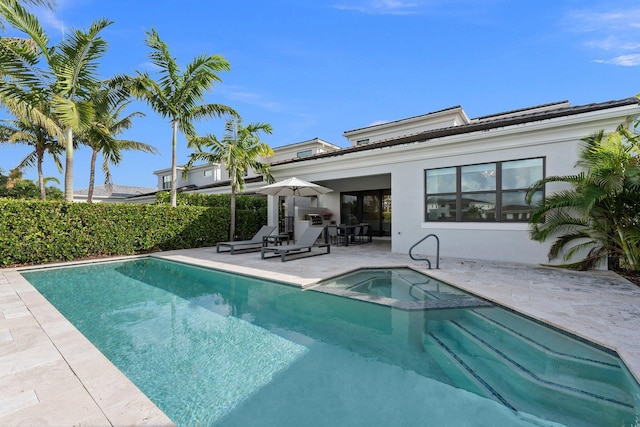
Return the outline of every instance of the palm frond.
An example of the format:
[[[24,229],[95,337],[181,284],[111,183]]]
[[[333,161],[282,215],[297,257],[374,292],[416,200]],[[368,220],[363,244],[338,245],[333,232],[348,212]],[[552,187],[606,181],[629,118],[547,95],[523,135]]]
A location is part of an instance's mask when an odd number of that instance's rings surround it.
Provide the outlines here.
[[[0,16],[4,17],[9,24],[16,29],[22,32],[37,45],[42,54],[48,55],[49,51],[48,46],[49,40],[35,15],[26,10],[17,0],[4,0],[0,2]]]
[[[103,56],[107,49],[107,42],[99,36],[100,31],[114,22],[102,19],[93,23],[87,32],[79,30],[74,31],[69,38],[60,43],[59,50],[51,62],[57,78],[56,85],[58,95],[74,100],[78,96],[85,98],[89,97],[90,92],[100,84],[97,73],[97,59]]]

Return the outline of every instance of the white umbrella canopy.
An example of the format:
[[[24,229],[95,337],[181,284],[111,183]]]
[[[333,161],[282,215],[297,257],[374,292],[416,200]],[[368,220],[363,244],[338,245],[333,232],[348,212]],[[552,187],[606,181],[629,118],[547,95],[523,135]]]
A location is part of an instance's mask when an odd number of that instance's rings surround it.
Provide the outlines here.
[[[291,178],[262,187],[257,190],[258,193],[276,196],[315,196],[328,193],[334,190],[316,184],[293,177]]]

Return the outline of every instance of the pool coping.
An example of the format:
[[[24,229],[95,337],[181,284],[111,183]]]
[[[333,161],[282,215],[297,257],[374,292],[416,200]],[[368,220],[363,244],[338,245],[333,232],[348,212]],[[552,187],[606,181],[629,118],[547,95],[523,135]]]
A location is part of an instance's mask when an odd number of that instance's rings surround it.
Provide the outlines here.
[[[5,385],[0,393],[0,425],[87,425],[174,426],[175,424],[23,277],[19,272],[35,268],[0,269],[0,308],[4,316],[0,318],[0,331],[8,326],[9,334],[5,336],[4,345],[17,347],[16,352],[7,354],[0,353],[0,377]],[[46,268],[99,262],[92,260],[73,263],[47,264]],[[118,257],[102,261],[131,259],[136,257]],[[12,296],[8,286],[14,291]]]
[[[53,267],[140,258],[149,256],[258,277],[309,289],[323,279],[367,266],[409,267],[484,298],[616,351],[636,378],[640,372],[640,345],[635,338],[640,327],[640,288],[611,272],[574,272],[529,265],[502,264],[483,261],[447,259],[440,270],[428,270],[423,264],[407,262],[405,255],[383,252],[377,259],[369,253],[365,259],[357,249],[344,251],[339,257],[344,258],[340,268],[330,257],[315,257],[312,262],[298,261],[284,265],[277,260],[255,260],[255,254],[215,256],[215,247],[134,256],[51,264],[44,267]],[[0,351],[0,378],[6,386],[0,389],[0,425],[146,425],[168,426],[175,425],[153,403],[21,276],[20,272],[42,266],[0,269],[0,341],[5,349]],[[545,278],[556,280],[563,284],[546,290],[553,295],[564,291],[566,298],[559,302],[541,300],[539,295],[524,295],[527,289],[537,290],[536,282]],[[604,285],[613,285],[612,291],[630,306],[623,316],[605,297],[593,302],[589,295],[597,295]],[[572,292],[580,292],[580,286],[585,289],[593,286],[596,290],[586,296],[577,294],[578,308],[585,309],[571,317]],[[590,301],[605,311],[602,321],[595,309],[590,316],[584,313],[592,308]],[[477,278],[477,272],[492,273],[489,277]],[[6,350],[15,346],[14,352]]]

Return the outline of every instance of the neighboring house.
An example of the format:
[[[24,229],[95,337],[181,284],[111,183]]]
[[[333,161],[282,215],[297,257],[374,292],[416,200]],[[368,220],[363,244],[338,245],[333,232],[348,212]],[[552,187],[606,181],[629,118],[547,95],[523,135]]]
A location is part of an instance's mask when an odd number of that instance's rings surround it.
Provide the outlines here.
[[[228,173],[221,164],[207,164],[195,166],[189,169],[187,176],[183,178],[183,166],[178,166],[177,187],[179,191],[206,193],[229,193],[229,178]],[[295,159],[302,159],[311,156],[333,152],[342,148],[318,138],[309,140],[274,148],[274,155],[261,161],[268,163],[280,162]],[[158,190],[169,190],[171,186],[171,169],[167,168],[153,172],[158,178]],[[246,176],[247,192],[251,192],[265,184],[261,176],[254,171],[249,171]]]
[[[394,253],[408,253],[411,246],[428,234],[438,234],[441,244],[441,256],[448,257],[530,263],[546,263],[550,243],[543,244],[530,240],[528,221],[532,207],[525,203],[524,196],[531,184],[546,176],[574,174],[581,139],[601,130],[612,132],[622,123],[631,124],[640,114],[640,106],[637,97],[572,107],[567,101],[536,106],[472,119],[458,106],[423,115],[348,131],[343,134],[352,145],[342,149],[318,139],[276,148],[277,155],[269,160],[274,178],[279,181],[293,176],[331,188],[333,192],[321,196],[317,202],[320,207],[333,213],[333,220],[341,223],[352,219],[370,224],[375,236],[389,236]],[[182,183],[187,191],[224,193],[230,191],[222,170],[219,181],[203,185],[195,176],[219,165],[209,165],[192,169],[189,178]],[[282,199],[269,196],[269,224],[281,223]],[[265,184],[261,177],[249,174],[246,192],[251,193]],[[534,202],[561,188],[561,184],[549,184],[535,194]],[[418,246],[417,253],[435,254],[435,241],[431,239]],[[296,155],[304,152],[305,144],[312,146],[312,155]],[[166,171],[158,171],[160,186]]]
[[[148,187],[127,186],[119,185],[102,185],[94,187],[93,198],[93,203],[106,202],[122,202],[129,198],[146,194],[153,193],[155,198],[156,189]],[[88,198],[88,189],[75,190],[73,198],[74,202],[86,202]]]

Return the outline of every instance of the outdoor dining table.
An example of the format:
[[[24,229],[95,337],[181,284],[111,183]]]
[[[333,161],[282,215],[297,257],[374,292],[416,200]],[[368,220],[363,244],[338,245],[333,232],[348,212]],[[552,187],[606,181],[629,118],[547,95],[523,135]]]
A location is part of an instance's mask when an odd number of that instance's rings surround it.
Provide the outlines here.
[[[336,226],[338,230],[342,230],[342,235],[344,238],[344,246],[349,246],[350,240],[354,239],[355,235],[355,230],[358,225],[337,224]],[[327,226],[325,226],[324,234],[325,238],[325,243],[328,243],[329,238],[328,235]]]

